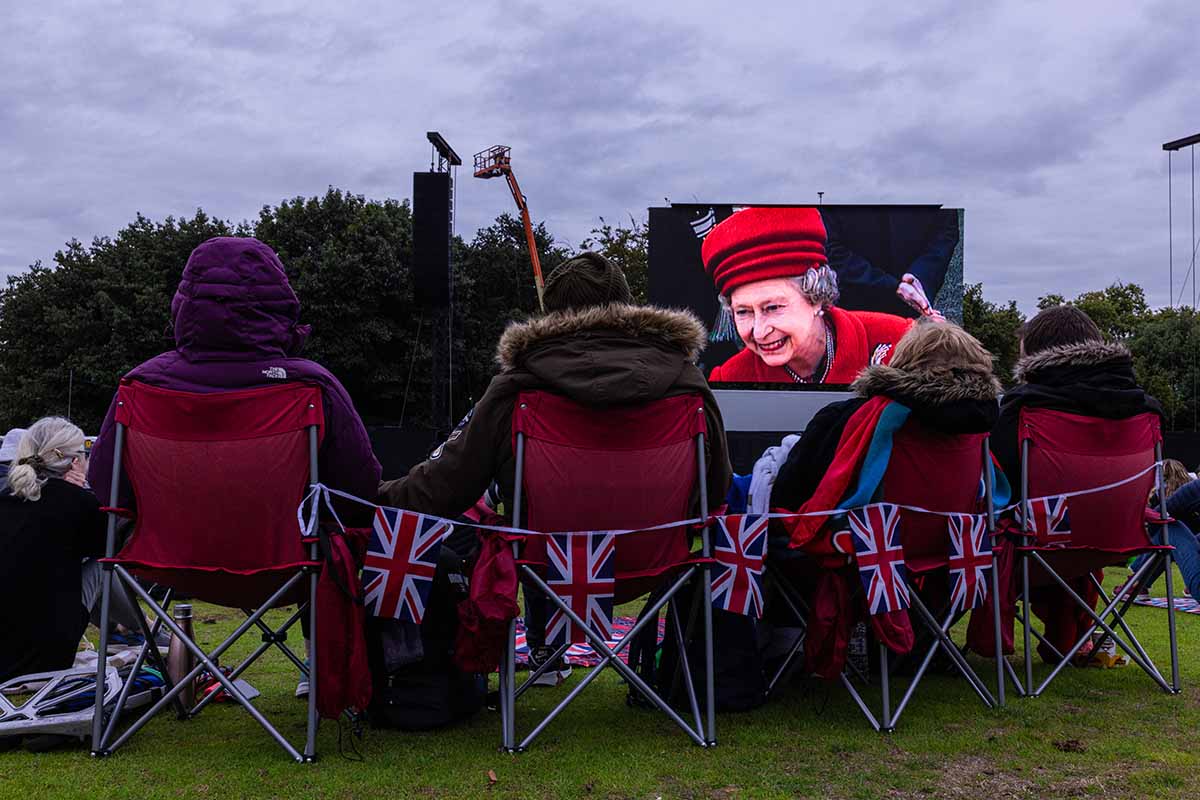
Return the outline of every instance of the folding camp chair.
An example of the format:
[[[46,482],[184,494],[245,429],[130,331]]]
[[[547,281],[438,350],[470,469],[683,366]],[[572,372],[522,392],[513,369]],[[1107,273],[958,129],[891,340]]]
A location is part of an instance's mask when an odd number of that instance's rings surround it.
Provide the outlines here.
[[[1019,680],[1010,666],[1006,671],[1021,694],[1040,695],[1099,627],[1103,632],[1102,642],[1109,638],[1165,692],[1178,693],[1180,685],[1173,595],[1172,546],[1152,544],[1145,525],[1169,523],[1164,510],[1150,517],[1146,512],[1148,495],[1154,485],[1163,498],[1161,461],[1162,441],[1159,416],[1148,413],[1121,420],[1100,419],[1048,409],[1026,408],[1020,412],[1022,536],[1015,547],[1020,567],[1020,595],[1024,650],[1024,682]],[[1125,616],[1135,597],[1134,589],[1143,575],[1160,566],[1165,567],[1172,680],[1168,684],[1128,625]],[[1068,604],[1086,620],[1086,630],[1065,653],[1030,624],[1031,593],[1043,587],[1057,588],[1057,602]],[[1124,565],[1130,557],[1149,552],[1147,563],[1110,598],[1094,573],[1106,566]],[[1059,662],[1040,684],[1034,686],[1032,637],[1037,637]],[[1087,585],[1102,601],[1102,609],[1097,613],[1070,582]],[[1099,491],[1062,499],[1063,494],[1106,487]]]
[[[972,598],[956,599],[950,590],[953,568],[964,564],[952,564],[948,516],[898,508],[899,535],[908,578],[909,620],[930,634],[928,645],[899,701],[892,707],[895,660],[886,644],[879,642],[879,714],[864,696],[865,686],[871,683],[870,669],[865,671],[849,660],[839,679],[869,723],[878,732],[893,730],[940,649],[988,708],[1004,703],[1002,692],[995,697],[950,637],[950,628],[969,607]],[[961,555],[967,570],[990,565],[991,573],[980,593],[986,592],[993,614],[998,616],[996,554],[985,555],[984,538],[990,543],[994,528],[992,472],[986,434],[942,434],[911,418],[894,435],[890,459],[874,501],[974,517],[984,523],[973,543],[964,532],[969,550]],[[815,570],[843,568],[852,549],[848,535],[846,517],[840,515],[827,521],[809,559],[773,561],[768,565],[778,596],[801,622],[810,612],[796,584],[801,580],[813,581]],[[797,644],[769,681],[768,691],[774,692],[793,668],[801,647]],[[866,602],[858,576],[854,575],[853,603]]]
[[[100,653],[107,648],[110,596],[119,585],[134,593],[195,657],[196,667],[117,737],[115,728],[125,709],[123,696],[109,709],[98,694],[92,734],[92,754],[102,757],[117,749],[168,704],[173,703],[182,717],[194,716],[218,694],[214,691],[188,709],[178,699],[183,687],[205,670],[297,761],[314,761],[318,689],[315,645],[308,666],[285,645],[287,629],[307,614],[310,640],[317,640],[316,591],[320,564],[315,540],[303,540],[296,514],[307,488],[317,482],[317,453],[324,429],[320,388],[300,383],[211,394],[192,394],[123,381],[116,400],[116,436],[101,606]],[[307,730],[303,752],[298,751],[248,700],[234,680],[274,644],[309,678]],[[167,612],[134,578],[164,586],[203,601],[244,610],[248,618],[208,654],[186,635]],[[218,658],[252,627],[262,631],[262,643],[227,676],[218,665]],[[300,606],[280,628],[271,628],[262,618],[268,610],[291,602]],[[121,551],[116,554],[115,529],[118,514],[135,516],[134,530]],[[123,472],[137,504],[135,513],[116,508]],[[150,636],[146,636],[151,660],[160,659]]]
[[[517,475],[512,517],[530,529],[544,532],[638,530],[689,518],[698,494],[699,509],[707,509],[704,403],[698,396],[677,396],[641,406],[593,410],[547,392],[521,393],[513,417]],[[553,603],[552,611],[580,631],[602,659],[518,744],[515,728],[516,701],[542,672],[563,657],[573,638],[568,636],[551,658],[518,687],[515,678],[515,623],[510,626],[500,679],[503,744],[505,751],[522,751],[607,667],[611,667],[701,746],[715,745],[711,585],[708,579],[709,535],[703,526],[701,558],[690,555],[688,525],[668,529],[620,535],[615,540],[612,592],[615,603],[626,602],[658,588],[636,624],[616,647],[611,648],[586,608],[587,576],[573,569],[571,587],[581,602],[565,602],[546,581],[546,537],[529,536],[518,564],[521,574]],[[689,724],[618,655],[648,625],[656,625],[660,610],[695,575],[701,576],[703,601],[702,628],[705,651],[705,722],[701,722],[701,706],[692,679],[676,604],[671,604],[683,673],[693,721]]]

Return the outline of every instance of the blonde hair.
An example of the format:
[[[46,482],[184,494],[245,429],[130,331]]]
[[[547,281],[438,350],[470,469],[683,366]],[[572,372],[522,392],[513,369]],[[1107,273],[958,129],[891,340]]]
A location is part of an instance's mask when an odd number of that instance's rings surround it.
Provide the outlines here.
[[[74,460],[84,452],[84,432],[78,427],[63,417],[46,417],[32,424],[19,443],[16,456],[8,472],[9,488],[14,496],[30,501],[39,501],[44,483],[51,478],[60,478],[69,471]]]
[[[1173,493],[1192,479],[1185,466],[1180,461],[1173,459],[1165,459],[1163,463],[1163,485],[1165,494],[1169,498]]]
[[[891,367],[903,370],[924,372],[951,369],[955,369],[991,375],[993,370],[993,361],[990,353],[976,338],[954,323],[936,321],[923,317],[915,322],[896,344],[889,363]]]

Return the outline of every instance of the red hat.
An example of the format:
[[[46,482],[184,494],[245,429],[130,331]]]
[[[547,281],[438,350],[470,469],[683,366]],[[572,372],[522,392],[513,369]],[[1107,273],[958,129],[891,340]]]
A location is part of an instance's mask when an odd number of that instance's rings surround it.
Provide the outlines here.
[[[818,210],[810,207],[753,207],[737,212],[712,229],[702,244],[702,257],[705,267],[720,294],[727,295],[738,286],[767,279],[799,276],[811,269],[828,263],[825,252],[826,231]]]

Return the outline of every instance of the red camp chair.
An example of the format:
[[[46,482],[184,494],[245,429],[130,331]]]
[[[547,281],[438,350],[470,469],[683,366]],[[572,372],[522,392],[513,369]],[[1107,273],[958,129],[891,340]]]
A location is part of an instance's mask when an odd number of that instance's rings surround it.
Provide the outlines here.
[[[513,417],[516,475],[513,517],[527,528],[544,532],[635,530],[689,518],[696,508],[707,509],[704,405],[698,396],[677,396],[641,406],[594,410],[546,392],[521,393]],[[648,604],[633,628],[615,648],[609,647],[603,634],[585,623],[577,609],[557,596],[545,580],[545,539],[530,536],[518,565],[522,575],[548,597],[555,613],[565,614],[603,659],[518,745],[515,730],[515,701],[548,667],[566,654],[570,638],[518,688],[515,679],[515,622],[510,627],[501,673],[501,704],[504,750],[521,751],[608,665],[702,746],[715,744],[711,590],[706,563],[710,553],[707,527],[702,530],[702,558],[690,555],[688,525],[659,531],[619,535],[615,540],[614,603],[628,602],[655,587],[668,586]],[[689,670],[676,604],[672,604],[683,672],[694,722],[690,725],[617,655],[648,625],[656,625],[659,612],[693,576],[701,577],[706,668],[705,723],[701,722],[701,708]]]
[[[1015,550],[1021,567],[1021,618],[1024,641],[1024,684],[1008,671],[1019,692],[1039,696],[1099,627],[1166,692],[1177,693],[1180,687],[1173,597],[1172,546],[1152,544],[1145,524],[1166,524],[1165,511],[1148,520],[1146,510],[1149,491],[1156,485],[1162,498],[1160,418],[1152,412],[1121,420],[1100,419],[1047,409],[1024,408],[1020,413],[1021,489],[1022,527],[1025,533]],[[1165,567],[1172,681],[1168,684],[1124,620],[1140,578],[1160,565]],[[1030,624],[1030,597],[1041,587],[1057,587],[1056,600],[1078,610],[1090,624],[1065,655]],[[1124,565],[1132,556],[1150,552],[1147,563],[1110,598],[1094,573],[1106,566]],[[1032,635],[1037,637],[1059,660],[1049,675],[1034,688]],[[1103,600],[1103,608],[1098,614],[1070,583],[1083,581]],[[1053,502],[1059,496],[1122,482],[1140,473],[1140,477],[1121,485]],[[1113,624],[1129,639],[1118,636]]]
[[[932,638],[898,704],[891,706],[895,661],[885,643],[879,643],[880,698],[878,716],[858,686],[869,684],[871,676],[848,662],[839,679],[873,728],[881,733],[893,730],[939,650],[943,652],[988,708],[1003,703],[1003,694],[998,701],[950,637],[950,629],[964,612],[963,606],[953,604],[949,588],[952,582],[948,517],[899,508],[899,533],[908,578],[911,624],[924,628]],[[949,435],[933,431],[911,417],[894,435],[891,455],[879,489],[873,501],[957,514],[985,515],[988,538],[994,531],[991,469],[984,469],[990,460],[986,434]],[[814,541],[807,564],[771,562],[772,578],[780,590],[778,595],[801,621],[810,612],[795,585],[797,576],[812,582],[815,569],[840,569],[846,564],[849,533],[842,534],[847,519],[841,516],[831,519],[823,529],[829,534]],[[991,579],[986,591],[994,615],[998,614],[996,554],[990,555]],[[797,645],[769,682],[769,691],[773,691],[789,671],[798,653]],[[853,603],[866,602],[858,576],[854,575]]]
[[[140,598],[197,659],[196,667],[118,737],[113,738],[124,708],[123,695],[113,709],[103,709],[99,696],[93,724],[92,752],[99,757],[117,749],[169,703],[175,703],[182,716],[193,716],[218,694],[214,690],[188,710],[176,699],[184,686],[205,670],[298,762],[315,759],[317,669],[315,645],[308,666],[284,645],[287,629],[308,614],[310,640],[317,641],[316,590],[320,564],[315,540],[302,539],[296,512],[308,488],[317,482],[317,453],[324,429],[320,388],[302,384],[209,394],[193,394],[124,381],[117,391],[115,448],[110,506],[116,506],[123,471],[136,501],[134,530],[119,553],[115,553],[116,516],[130,513],[113,507],[110,511],[104,569],[99,652],[105,652],[108,642],[108,615],[113,579]],[[233,683],[239,675],[274,644],[309,678],[307,734],[302,754],[280,733]],[[208,654],[186,635],[158,602],[134,578],[174,589],[203,601],[245,610],[247,620]],[[263,643],[227,676],[217,665],[218,658],[244,634],[255,626],[263,632]],[[294,602],[300,606],[281,628],[273,629],[261,619],[269,609]],[[159,657],[148,636],[146,649]]]

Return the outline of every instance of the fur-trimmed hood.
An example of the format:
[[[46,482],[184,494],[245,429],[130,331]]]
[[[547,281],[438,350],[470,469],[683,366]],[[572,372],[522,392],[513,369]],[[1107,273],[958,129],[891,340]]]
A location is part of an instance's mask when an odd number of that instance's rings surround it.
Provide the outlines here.
[[[995,401],[1001,392],[1001,384],[991,372],[970,368],[942,368],[931,370],[907,370],[885,365],[876,365],[863,370],[852,385],[852,389],[863,398],[881,395],[904,397],[932,406],[944,405],[960,401]]]
[[[501,336],[495,357],[502,369],[509,370],[517,366],[526,351],[549,340],[581,334],[591,334],[599,332],[614,332],[632,339],[649,339],[681,352],[687,361],[695,362],[705,347],[707,334],[705,328],[691,312],[653,307],[614,304],[606,306],[594,306],[582,310],[554,312],[525,322],[510,324]]]
[[[876,365],[863,370],[851,387],[861,398],[884,396],[908,407],[914,417],[930,428],[948,434],[979,433],[990,431],[999,416],[998,397],[1001,391],[1000,382],[992,375],[990,364],[951,368],[903,369],[885,365]]]
[[[1128,349],[1123,345],[1099,341],[1088,341],[1051,347],[1020,359],[1014,367],[1014,376],[1017,381],[1023,383],[1036,380],[1037,373],[1050,369],[1060,368],[1089,367],[1119,362],[1131,363],[1132,357]]]
[[[517,376],[528,372],[538,383],[583,404],[596,407],[647,402],[661,398],[680,383],[704,382],[694,363],[706,342],[706,330],[690,312],[617,304],[574,311],[554,312],[526,322],[510,324],[500,339],[496,357],[504,375]],[[686,378],[686,369],[696,373]]]

